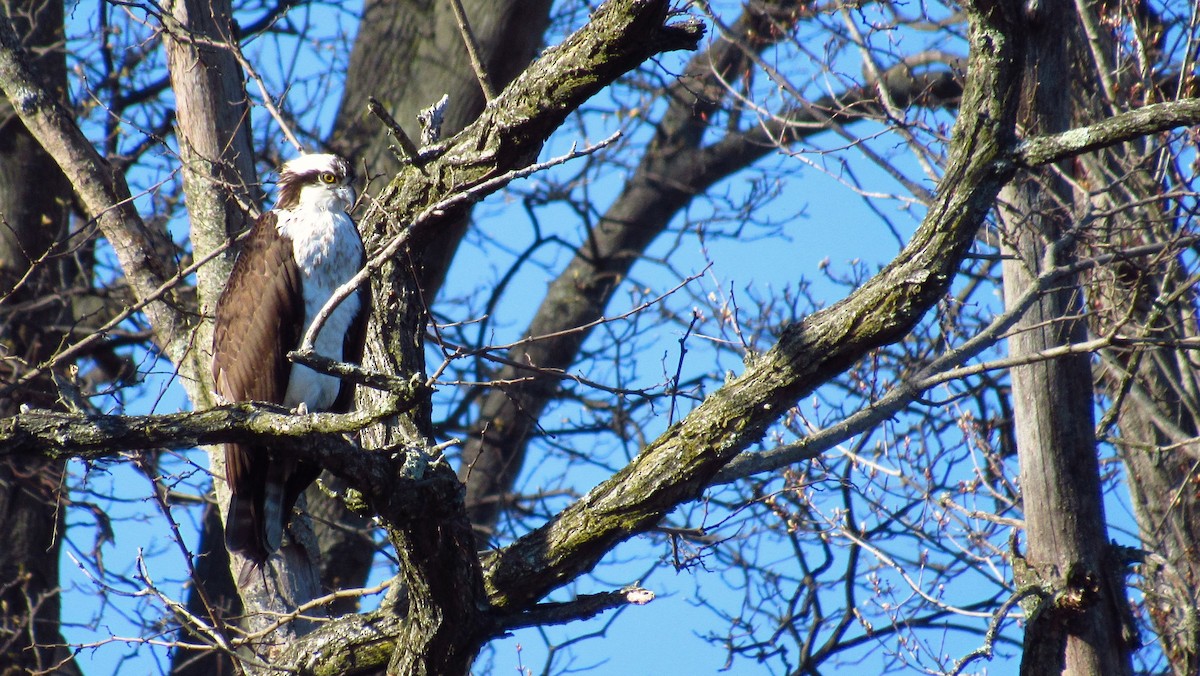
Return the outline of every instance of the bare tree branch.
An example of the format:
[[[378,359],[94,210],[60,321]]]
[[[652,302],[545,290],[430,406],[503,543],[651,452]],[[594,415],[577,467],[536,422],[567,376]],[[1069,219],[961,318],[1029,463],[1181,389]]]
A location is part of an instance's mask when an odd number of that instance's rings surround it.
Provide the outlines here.
[[[81,204],[90,218],[96,221],[113,248],[135,293],[141,298],[149,298],[174,275],[173,256],[162,254],[172,249],[165,231],[148,228],[134,208],[130,192],[124,178],[99,156],[70,115],[50,92],[46,91],[37,75],[30,66],[5,10],[0,9],[0,86],[29,131],[54,158],[74,188]],[[156,331],[156,341],[177,364],[188,359],[190,321],[180,309],[188,304],[172,289],[164,299],[148,303],[145,310]]]
[[[1057,134],[1033,137],[1018,145],[1012,159],[1022,167],[1035,167],[1053,163],[1085,153],[1114,146],[1127,141],[1181,127],[1200,124],[1200,97],[1153,104],[1117,114],[1109,118],[1084,127],[1079,127]]]
[[[544,525],[484,560],[488,589],[493,602],[502,609],[524,607],[592,566],[617,543],[655,526],[664,515],[680,503],[698,497],[715,473],[739,452],[760,439],[767,426],[784,413],[791,403],[845,368],[870,350],[901,338],[944,293],[1003,184],[1012,176],[1014,168],[1004,159],[1015,138],[1015,93],[1020,73],[1013,66],[1014,45],[1010,39],[1014,29],[996,5],[981,3],[971,7],[970,55],[962,108],[973,112],[956,120],[946,171],[935,200],[918,231],[895,260],[846,299],[785,329],[774,347],[755,360],[742,375],[709,396],[695,410],[640,452],[633,462]]]

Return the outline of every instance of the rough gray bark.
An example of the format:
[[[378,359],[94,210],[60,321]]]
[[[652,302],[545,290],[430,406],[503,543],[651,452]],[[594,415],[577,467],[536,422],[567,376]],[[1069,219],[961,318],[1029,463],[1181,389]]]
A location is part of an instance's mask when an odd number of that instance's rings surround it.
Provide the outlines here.
[[[1013,563],[1018,589],[1039,585],[1048,592],[1032,597],[1021,674],[1069,673],[1081,676],[1104,673],[1132,673],[1130,637],[1124,634],[1122,604],[1126,604],[1123,579],[1109,555],[1094,426],[1090,357],[1085,354],[1075,354],[1014,367],[1011,371],[1014,424],[1021,475],[1021,495],[1026,524],[1026,560]],[[1013,299],[1025,292],[1046,266],[1070,261],[1073,251],[1071,189],[1051,167],[1021,176],[1002,196],[1005,260],[1003,266],[1005,298]],[[1070,84],[1072,73],[1069,45],[1077,20],[1071,3],[1056,0],[1023,12],[1028,46],[1023,55],[1020,123],[1027,134],[1057,133],[1068,129],[1071,119]],[[1032,355],[1087,339],[1081,286],[1072,274],[1042,295],[1018,321],[1008,341],[1011,356]]]
[[[1198,338],[1196,297],[1176,256],[1171,254],[1126,262],[1112,270],[1091,274],[1093,332],[1102,336],[1118,334],[1138,336],[1150,342],[1133,350],[1107,350],[1100,355],[1100,385],[1112,401],[1119,436],[1115,439],[1128,473],[1130,491],[1144,549],[1153,552],[1142,568],[1146,608],[1173,672],[1180,676],[1195,674],[1200,667],[1200,551],[1200,497],[1192,487],[1200,451],[1196,438],[1200,431],[1200,384],[1194,359],[1177,343]],[[1098,247],[1124,249],[1156,242],[1166,244],[1174,237],[1175,224],[1156,198],[1161,188],[1137,163],[1151,150],[1140,144],[1133,144],[1081,161],[1080,168],[1106,188],[1093,194],[1094,208],[1108,216],[1097,220]],[[1120,171],[1120,183],[1108,182]]]
[[[477,197],[455,201],[431,213],[430,205],[476,185],[490,192],[506,182],[505,172],[531,165],[544,142],[569,113],[611,81],[659,52],[694,47],[702,32],[694,25],[667,26],[667,4],[660,1],[608,2],[595,12],[587,26],[541,56],[537,63],[523,72],[465,131],[430,150],[431,159],[405,167],[378,196],[378,207],[366,213],[359,224],[368,251],[378,251],[399,236],[405,238],[405,251],[385,262],[372,278],[373,305],[363,366],[375,371],[405,376],[423,373],[425,320],[422,281],[427,258],[440,255],[436,242],[446,235],[444,226],[459,222]],[[384,609],[406,615],[390,653],[390,673],[465,673],[482,643],[498,630],[486,599],[480,566],[457,479],[445,464],[428,458],[431,439],[427,404],[362,432],[363,447],[389,451],[399,476],[420,478],[420,499],[400,510],[380,503],[380,491],[364,491],[375,512],[382,514],[398,557],[408,603]],[[386,404],[387,394],[360,392],[360,403]],[[590,73],[588,78],[573,77],[576,72]]]
[[[920,228],[896,259],[847,298],[784,329],[776,345],[749,364],[743,374],[709,396],[693,411],[642,450],[633,462],[541,527],[484,559],[485,578],[494,604],[502,610],[525,608],[551,590],[591,568],[613,546],[635,534],[652,528],[676,505],[699,496],[713,476],[733,457],[760,439],[764,429],[799,398],[849,366],[873,348],[901,338],[946,291],[979,226],[1013,169],[1007,158],[1014,141],[1015,104],[1019,74],[1012,62],[1019,53],[1011,2],[983,2],[969,6],[971,47],[962,107],[973,114],[959,116],[953,132],[947,168],[934,201]]]
[[[47,408],[62,408],[55,383],[48,373],[16,391],[6,388],[26,374],[28,367],[41,364],[56,351],[64,338],[59,327],[70,326],[73,313],[68,289],[81,284],[80,270],[55,247],[71,223],[70,187],[50,156],[35,141],[6,100],[0,103],[0,309],[0,416],[14,416],[23,405]],[[13,674],[52,669],[65,673],[79,673],[70,653],[54,646],[64,643],[59,631],[59,560],[64,522],[61,495],[65,461],[37,456],[0,458],[0,522],[5,523],[5,543],[0,552],[0,673]],[[65,96],[66,80],[62,4],[23,1],[3,2],[2,13],[10,17],[24,45],[40,54],[34,62],[44,84],[59,97]]]
[[[166,5],[164,43],[176,106],[177,129],[194,254],[200,258],[224,245],[250,225],[247,210],[258,204],[257,176],[250,136],[249,108],[244,91],[242,69],[231,47],[236,45],[229,1],[179,0]],[[275,625],[275,618],[320,595],[316,566],[316,545],[301,522],[291,531],[303,544],[284,547],[269,563],[269,574],[244,576],[240,590],[244,629],[255,633]],[[200,269],[196,280],[201,313],[209,314],[223,288],[235,250],[229,250],[223,258]],[[219,598],[231,583],[219,573],[212,580],[198,579],[192,593],[207,599],[211,607],[202,614],[220,629],[226,621]],[[209,383],[211,322],[200,322],[193,333],[194,348],[190,354],[197,383]],[[259,654],[269,654],[271,644],[283,644],[311,626],[306,621],[282,626],[254,647]],[[209,558],[219,558],[225,545],[208,527],[199,552]],[[211,405],[211,387],[201,387],[192,393],[193,404],[199,408]],[[213,477],[223,476],[223,456],[219,449],[209,452]],[[227,486],[218,478],[213,481],[218,504],[223,508],[228,504]],[[225,668],[225,655],[212,651],[207,669]],[[248,564],[233,556],[228,562],[235,576]],[[186,651],[176,651],[177,658],[186,658]],[[200,598],[189,601],[198,606]]]
[[[1117,444],[1128,473],[1129,487],[1144,549],[1154,552],[1143,568],[1146,608],[1173,671],[1180,676],[1195,674],[1200,667],[1200,551],[1200,496],[1191,488],[1200,451],[1195,439],[1200,432],[1200,389],[1195,364],[1186,351],[1174,347],[1179,341],[1197,339],[1196,298],[1174,253],[1126,263],[1090,276],[1093,332],[1098,335],[1135,335],[1151,342],[1134,350],[1108,350],[1101,353],[1099,385],[1114,403]],[[1119,149],[1080,160],[1080,170],[1106,188],[1093,195],[1093,207],[1109,216],[1098,219],[1095,240],[1101,248],[1124,249],[1159,242],[1170,253],[1174,224],[1156,199],[1160,186],[1136,163],[1151,151],[1140,144],[1129,144]]]
[[[1200,449],[1194,441],[1198,433],[1195,423],[1194,396],[1180,397],[1178,389],[1195,390],[1195,366],[1185,363],[1186,371],[1177,371],[1181,356],[1172,350],[1150,350],[1105,364],[1105,386],[1109,392],[1124,394],[1116,421],[1120,431],[1119,445],[1128,472],[1131,494],[1144,548],[1153,552],[1143,567],[1146,610],[1174,675],[1190,676],[1200,671],[1200,563],[1196,543],[1200,541],[1200,505],[1192,489]],[[1173,324],[1172,330],[1195,326],[1194,314],[1187,324]]]

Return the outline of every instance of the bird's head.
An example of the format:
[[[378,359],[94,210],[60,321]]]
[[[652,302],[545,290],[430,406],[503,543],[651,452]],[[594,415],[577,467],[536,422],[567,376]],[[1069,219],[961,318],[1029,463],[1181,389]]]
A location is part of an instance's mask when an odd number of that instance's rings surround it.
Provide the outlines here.
[[[349,211],[355,200],[355,193],[352,183],[354,177],[350,165],[344,158],[331,154],[313,153],[302,155],[281,165],[279,182],[279,193],[275,209],[289,210],[301,205],[312,208],[338,209]]]

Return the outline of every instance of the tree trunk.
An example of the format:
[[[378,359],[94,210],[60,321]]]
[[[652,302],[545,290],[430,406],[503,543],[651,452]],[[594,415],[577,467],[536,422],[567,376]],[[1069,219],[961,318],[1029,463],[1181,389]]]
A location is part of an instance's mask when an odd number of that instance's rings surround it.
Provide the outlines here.
[[[1129,366],[1142,367],[1132,371],[1137,388],[1154,387],[1148,394],[1154,403],[1125,401],[1117,418],[1120,434],[1119,444],[1128,474],[1133,504],[1145,548],[1155,554],[1146,561],[1143,570],[1146,612],[1153,625],[1171,669],[1176,676],[1193,676],[1200,672],[1200,558],[1196,549],[1200,538],[1200,503],[1193,488],[1200,446],[1194,442],[1197,432],[1193,415],[1186,412],[1176,418],[1176,430],[1181,431],[1190,439],[1185,446],[1178,445],[1175,434],[1163,431],[1163,420],[1172,421],[1169,411],[1181,411],[1180,402],[1157,357],[1162,356],[1168,364],[1177,356],[1165,350],[1154,356],[1149,351],[1132,360]],[[1115,389],[1124,381],[1124,374],[1108,366],[1106,370],[1106,386]],[[1175,382],[1191,380],[1190,374]]]
[[[1096,254],[1107,254],[1155,244],[1163,244],[1163,253],[1125,261],[1087,273],[1093,332],[1096,336],[1118,335],[1148,339],[1150,344],[1131,349],[1101,351],[1099,386],[1113,404],[1113,420],[1119,432],[1115,442],[1125,466],[1133,509],[1138,522],[1143,548],[1152,552],[1142,567],[1146,611],[1172,672],[1178,676],[1200,674],[1200,494],[1194,488],[1200,448],[1200,386],[1194,359],[1175,343],[1199,338],[1196,288],[1189,286],[1186,263],[1175,254],[1173,244],[1182,226],[1164,193],[1158,144],[1142,139],[1079,157],[1076,170],[1089,192],[1088,216],[1095,217],[1090,247]],[[1076,97],[1076,123],[1085,123],[1154,101],[1163,91],[1154,85],[1156,64],[1129,56],[1123,62],[1112,61],[1124,52],[1116,47],[1115,27],[1103,20],[1095,4],[1083,18],[1089,27],[1089,44],[1075,49],[1080,82]],[[1154,12],[1126,9],[1126,21],[1144,36],[1164,30]]]
[[[1053,674],[1061,672],[1076,675],[1131,673],[1130,646],[1123,632],[1121,605],[1126,604],[1123,581],[1109,557],[1094,427],[1090,357],[1078,354],[1012,368],[1013,404],[1027,542],[1025,561],[1013,561],[1018,588],[1040,588],[1026,631],[1021,674]],[[1027,290],[1047,266],[1065,264],[1074,253],[1068,233],[1071,226],[1071,190],[1052,167],[1019,177],[1002,195],[1007,257],[1003,266],[1005,298],[1015,299]],[[1072,6],[1061,0],[1051,0],[1025,12],[1027,48],[1025,55],[1020,121],[1026,135],[1059,132],[1069,128],[1071,68],[1067,38],[1076,22]],[[1063,277],[1021,317],[1008,341],[1012,356],[1031,355],[1086,339],[1083,302],[1076,277]]]
[[[72,326],[69,289],[85,282],[62,251],[55,249],[69,228],[71,188],[53,160],[47,155],[6,102],[0,102],[0,300],[0,382],[9,385],[54,354],[64,337],[58,327]],[[53,670],[60,673],[79,673],[70,653],[60,647],[64,642],[59,632],[59,559],[64,525],[62,496],[65,462],[31,456],[7,457],[0,464],[0,520],[7,530],[0,554],[0,673],[11,674]],[[20,1],[3,3],[3,11],[10,18],[24,45],[37,54],[36,65],[46,86],[65,97],[66,71],[63,43],[63,8],[61,2]],[[55,383],[48,374],[9,394],[0,396],[0,416],[15,416],[22,405],[41,408],[62,408]]]
[[[1147,339],[1151,344],[1132,350],[1102,350],[1099,384],[1113,404],[1119,436],[1116,441],[1127,471],[1129,487],[1144,549],[1154,552],[1144,566],[1146,608],[1174,674],[1194,676],[1200,668],[1200,496],[1193,487],[1200,446],[1195,440],[1200,428],[1200,388],[1194,363],[1185,350],[1173,346],[1180,341],[1198,339],[1196,296],[1170,243],[1178,236],[1176,225],[1163,205],[1161,185],[1147,172],[1145,160],[1154,156],[1154,149],[1144,144],[1132,143],[1081,159],[1079,167],[1092,191],[1091,204],[1096,214],[1094,246],[1098,255],[1153,244],[1164,244],[1163,255],[1119,262],[1109,269],[1090,272],[1092,331],[1098,336],[1118,335]]]
[[[1192,676],[1200,669],[1200,555],[1200,497],[1193,487],[1200,446],[1195,440],[1200,426],[1200,389],[1195,366],[1186,352],[1172,346],[1178,341],[1197,339],[1195,296],[1169,243],[1178,235],[1158,199],[1161,187],[1139,164],[1154,151],[1140,143],[1128,145],[1081,159],[1079,168],[1092,188],[1092,207],[1100,216],[1095,223],[1094,247],[1099,255],[1155,243],[1164,244],[1164,255],[1119,262],[1107,270],[1090,271],[1092,330],[1098,336],[1120,335],[1147,339],[1153,343],[1134,350],[1106,350],[1101,352],[1099,384],[1113,404],[1119,436],[1116,443],[1126,467],[1133,507],[1144,548],[1155,553],[1144,565],[1146,608],[1174,674]]]

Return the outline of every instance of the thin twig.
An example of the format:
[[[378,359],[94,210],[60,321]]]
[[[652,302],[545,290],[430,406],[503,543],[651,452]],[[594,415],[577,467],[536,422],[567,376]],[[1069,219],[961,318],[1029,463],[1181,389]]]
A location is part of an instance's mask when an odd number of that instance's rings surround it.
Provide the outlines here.
[[[239,45],[236,41],[230,40],[228,48],[240,65],[256,84],[260,92],[264,106],[276,122],[286,138],[296,151],[301,153],[305,152],[305,148],[297,139],[267,90],[266,84],[243,54]]]
[[[317,622],[327,622],[336,619],[316,616],[305,616],[304,613],[327,605],[337,600],[348,598],[359,598],[378,594],[390,588],[394,580],[390,578],[373,587],[336,590],[323,596],[311,600],[299,606],[294,610],[287,613],[274,614],[277,620],[264,628],[234,640],[233,645],[238,646],[250,643],[268,636],[273,632],[296,620],[301,619]]]
[[[415,403],[417,393],[430,390],[418,376],[407,379],[385,373],[367,370],[357,365],[328,358],[311,350],[302,351],[298,350],[286,354],[291,361],[327,375],[332,375],[349,382],[400,396],[406,402]]]
[[[1179,238],[1178,242],[1158,243],[1061,265],[1055,265],[1055,253],[1062,240],[1049,247],[1043,263],[1043,271],[1019,297],[986,327],[957,347],[939,356],[908,379],[900,382],[881,398],[837,423],[815,432],[793,444],[767,451],[742,453],[717,474],[716,483],[722,484],[809,458],[833,447],[841,440],[874,426],[889,418],[929,388],[955,378],[1047,358],[1045,353],[1028,358],[1008,358],[984,365],[959,366],[997,342],[1049,287],[1065,275],[1101,266],[1117,260],[1130,260],[1142,255],[1150,255],[1195,242],[1195,238]],[[1094,351],[1121,341],[1117,338],[1109,337],[1090,342],[1085,351]],[[1074,350],[1071,345],[1053,349],[1053,354],[1071,354]]]
[[[1002,623],[1014,606],[1033,592],[1029,590],[1013,593],[993,614],[986,632],[983,645],[966,655],[955,664],[954,669],[950,672],[950,676],[957,676],[973,661],[980,658],[992,659],[993,647]]]
[[[484,94],[485,100],[489,103],[496,98],[496,93],[491,83],[487,73],[479,56],[478,44],[471,29],[460,0],[450,0],[456,19],[466,47],[473,70]]]
[[[372,96],[368,101],[368,112],[380,120],[400,145],[401,154],[401,161],[419,166],[420,153],[418,148],[395,119],[387,111],[381,102]]]
[[[20,388],[59,364],[78,355],[84,350],[105,338],[108,332],[151,303],[160,299],[190,275],[213,259],[221,255],[230,247],[248,234],[249,230],[229,240],[190,265],[179,271],[150,294],[125,309],[85,338],[61,351],[34,369],[27,372],[16,382],[0,389],[1,394]]]
[[[596,594],[582,595],[570,602],[538,604],[527,611],[505,618],[501,622],[501,627],[507,631],[526,627],[565,623],[583,619],[589,619],[604,611],[629,605],[646,605],[655,599],[655,595],[652,591],[636,586],[630,586],[617,591]]]
[[[524,369],[540,375],[575,381],[585,386],[615,394],[646,397],[646,389],[631,389],[611,387],[568,372],[563,369],[543,367],[492,354],[499,351],[509,351],[518,346],[586,331],[598,326],[632,317],[661,302],[695,280],[703,276],[711,268],[711,263],[701,271],[684,279],[667,291],[618,315],[602,317],[575,327],[545,334],[525,337],[509,344],[472,348],[456,345],[438,337],[439,345],[444,349],[448,347],[454,350],[427,382],[431,387],[451,360],[475,356],[516,369]],[[504,381],[491,380],[486,383],[493,386]],[[456,382],[461,385],[471,385],[471,383]],[[508,382],[518,382],[514,379]]]
[[[139,548],[136,560],[136,571],[135,575],[144,585],[144,589],[133,594],[137,596],[154,596],[168,608],[181,623],[188,625],[199,635],[203,635],[212,641],[212,647],[230,656],[236,656],[235,652],[223,633],[216,627],[210,625],[202,618],[190,612],[185,605],[169,597],[158,589],[150,577],[141,548]]]

